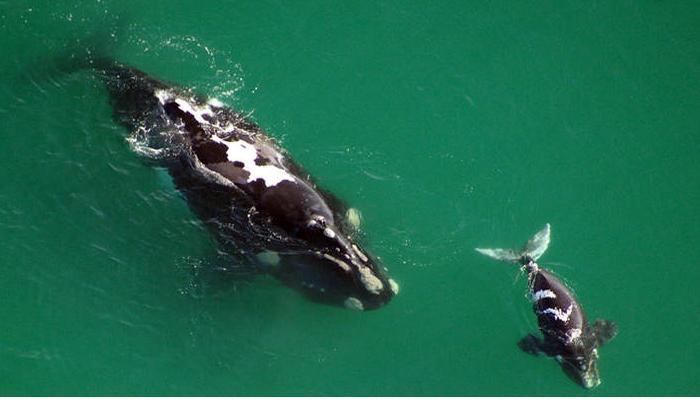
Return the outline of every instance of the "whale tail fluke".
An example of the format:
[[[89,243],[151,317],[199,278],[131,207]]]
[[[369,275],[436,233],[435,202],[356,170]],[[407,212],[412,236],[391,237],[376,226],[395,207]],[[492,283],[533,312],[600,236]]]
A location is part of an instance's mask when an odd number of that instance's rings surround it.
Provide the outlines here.
[[[66,77],[82,70],[99,68],[110,64],[122,36],[123,26],[122,21],[115,21],[94,29],[81,36],[71,35],[58,39],[52,51],[31,60],[23,67],[18,80],[22,82],[44,82],[48,81],[59,82]]]
[[[119,38],[122,30],[121,24],[109,27],[106,27],[85,37],[76,39],[67,43],[62,53],[55,57],[54,64],[60,72],[67,73],[72,73],[81,70],[95,68],[100,68],[113,63],[113,55],[118,45]]]
[[[550,241],[550,233],[551,229],[549,223],[547,223],[544,228],[539,231],[525,243],[521,250],[494,248],[476,248],[475,250],[478,252],[494,259],[511,263],[519,263],[526,257],[535,260],[539,259],[547,249]]]
[[[506,249],[496,248],[492,249],[488,248],[476,248],[475,250],[478,252],[494,259],[511,263],[518,263],[522,257],[512,249]]]

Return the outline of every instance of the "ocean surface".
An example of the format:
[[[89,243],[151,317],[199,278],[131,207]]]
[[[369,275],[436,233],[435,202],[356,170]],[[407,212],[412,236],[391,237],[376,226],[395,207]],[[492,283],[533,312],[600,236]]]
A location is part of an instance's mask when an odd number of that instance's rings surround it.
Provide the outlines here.
[[[399,1],[92,1],[0,1],[0,395],[700,395],[700,246],[700,3],[679,1],[435,2]],[[89,70],[61,74],[58,59],[109,31],[103,51],[156,77],[193,88],[251,116],[325,187],[362,212],[362,244],[382,261],[402,289],[391,303],[375,311],[359,312],[313,302],[269,276],[228,280],[211,272],[222,266],[216,241],[192,212],[164,169],[131,150],[124,128],[113,121],[106,91]],[[620,334],[600,351],[601,386],[588,392],[567,378],[553,360],[524,354],[515,343],[538,328],[526,294],[526,280],[515,266],[493,261],[475,252],[474,247],[518,247],[546,223],[552,224],[552,244],[540,261],[570,284],[591,320],[603,318],[617,322]]]

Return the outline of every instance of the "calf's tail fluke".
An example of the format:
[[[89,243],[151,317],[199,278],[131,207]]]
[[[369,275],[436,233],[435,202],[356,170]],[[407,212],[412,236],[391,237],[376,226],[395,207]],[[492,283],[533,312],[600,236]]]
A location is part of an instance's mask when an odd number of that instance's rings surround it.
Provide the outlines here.
[[[548,223],[531,238],[524,245],[520,250],[496,248],[475,248],[476,251],[489,257],[502,261],[513,263],[521,263],[524,258],[529,258],[533,260],[539,259],[547,249],[550,241],[550,224]]]

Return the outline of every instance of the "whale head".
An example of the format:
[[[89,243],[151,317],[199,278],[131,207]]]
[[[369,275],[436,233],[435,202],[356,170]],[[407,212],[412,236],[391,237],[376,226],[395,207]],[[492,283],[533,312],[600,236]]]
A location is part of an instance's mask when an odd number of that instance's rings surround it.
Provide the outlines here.
[[[574,355],[561,358],[560,362],[563,370],[570,378],[578,383],[585,388],[592,389],[600,385],[601,381],[599,374],[598,363],[598,352],[596,348],[582,349],[574,353]]]
[[[294,244],[294,251],[280,252],[280,261],[272,273],[288,285],[298,288],[313,300],[326,303],[332,303],[359,310],[369,310],[378,308],[389,302],[398,291],[398,284],[386,276],[384,269],[373,256],[368,253],[345,232],[336,221],[333,212],[317,191],[301,182],[283,182],[265,191],[262,203],[267,213],[271,215],[273,223],[282,228]]]
[[[332,221],[317,214],[310,219],[305,227],[296,234],[307,244],[308,252],[283,255],[276,275],[288,284],[299,288],[313,300],[340,305],[357,310],[370,310],[378,308],[389,302],[394,295],[398,293],[398,286],[394,280],[387,277],[383,268],[374,257],[364,250],[348,236],[344,234]]]

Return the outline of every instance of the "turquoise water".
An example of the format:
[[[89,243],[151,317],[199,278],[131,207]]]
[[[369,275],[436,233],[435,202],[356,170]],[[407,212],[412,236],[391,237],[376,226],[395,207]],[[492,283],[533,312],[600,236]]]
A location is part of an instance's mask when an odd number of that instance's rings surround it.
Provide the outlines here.
[[[315,2],[189,2],[149,1],[38,2],[0,1],[1,44],[0,247],[0,395],[699,395],[699,251],[700,3],[651,1],[523,3]],[[119,26],[113,56],[159,77],[195,88],[249,114],[324,186],[363,212],[362,243],[382,260],[402,290],[384,309],[362,313],[314,303],[268,276],[248,280],[212,279],[209,272],[217,265],[217,244],[172,185],[166,172],[129,150],[124,130],[113,122],[106,92],[87,71],[65,76],[52,74],[51,61],[68,47],[115,21]],[[600,351],[601,386],[590,393],[572,383],[553,361],[521,353],[515,342],[537,327],[516,268],[494,262],[472,251],[477,246],[517,246],[547,222],[552,223],[552,244],[541,260],[573,288],[590,317],[613,319],[621,333]]]

